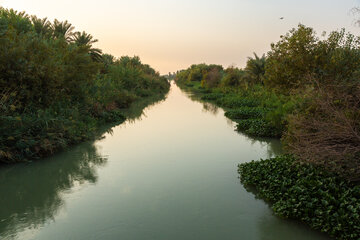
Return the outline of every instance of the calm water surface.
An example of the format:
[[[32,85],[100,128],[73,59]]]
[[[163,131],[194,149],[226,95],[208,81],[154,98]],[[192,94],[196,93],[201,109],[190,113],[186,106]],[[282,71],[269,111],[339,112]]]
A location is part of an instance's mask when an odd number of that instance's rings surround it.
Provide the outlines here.
[[[239,163],[261,158],[266,158],[281,153],[281,146],[278,140],[254,139],[235,132],[233,123],[224,117],[224,111],[209,104],[201,103],[188,94],[183,92],[173,84],[171,90],[166,100],[148,107],[141,116],[116,127],[101,140],[95,142],[85,143],[43,161],[0,168],[0,239],[124,239],[157,240],[182,239],[200,239],[299,240],[326,239],[323,235],[313,231],[303,225],[275,217],[268,206],[261,200],[256,199],[252,193],[247,192],[239,182],[237,168]]]

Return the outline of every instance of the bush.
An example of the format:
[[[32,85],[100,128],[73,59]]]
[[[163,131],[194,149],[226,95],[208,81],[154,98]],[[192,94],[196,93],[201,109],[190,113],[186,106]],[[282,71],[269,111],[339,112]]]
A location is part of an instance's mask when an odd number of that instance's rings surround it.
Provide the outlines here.
[[[252,98],[246,98],[240,95],[230,94],[229,94],[224,97],[217,100],[216,103],[221,106],[229,108],[249,107],[256,107],[260,105],[260,101],[256,99]]]
[[[220,72],[218,68],[214,68],[209,71],[210,72],[205,73],[205,74],[201,82],[202,87],[209,88],[213,88],[219,85],[220,82],[222,77],[222,73]]]
[[[246,119],[242,120],[237,120],[236,122],[238,123],[236,127],[236,130],[240,132],[244,132],[249,135],[251,136],[264,137],[280,137],[282,133],[281,130],[278,129],[270,123],[266,121],[263,119]]]
[[[264,108],[254,107],[243,107],[236,109],[227,111],[226,113],[225,111],[225,116],[231,119],[255,119],[263,117],[266,111]]]
[[[289,118],[289,127],[284,139],[288,150],[298,156],[303,162],[312,163],[323,167],[330,171],[334,171],[353,181],[360,181],[360,83],[357,81],[348,85],[341,84],[321,84],[311,96],[311,100],[303,110]]]
[[[306,164],[299,164],[292,156],[281,156],[276,158],[240,164],[238,169],[241,181],[246,187],[251,186],[255,187],[257,196],[273,203],[272,208],[276,215],[287,218],[297,219],[307,223],[313,228],[327,233],[331,236],[341,239],[352,239],[356,240],[360,238],[360,186],[355,186],[343,179],[322,169]]]
[[[196,67],[195,68],[191,70],[189,75],[188,76],[188,80],[189,82],[193,82],[195,81],[200,82],[202,80],[203,76],[200,68]]]
[[[242,79],[245,74],[245,72],[244,71],[234,67],[230,67],[225,70],[225,74],[221,81],[221,85],[224,87],[234,87],[239,86],[244,83],[243,82]]]

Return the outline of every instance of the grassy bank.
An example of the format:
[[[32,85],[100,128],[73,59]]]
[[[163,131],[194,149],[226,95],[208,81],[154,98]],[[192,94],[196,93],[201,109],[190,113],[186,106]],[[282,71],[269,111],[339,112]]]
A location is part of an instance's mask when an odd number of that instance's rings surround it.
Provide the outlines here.
[[[93,47],[97,40],[85,32],[75,32],[73,26],[66,21],[61,22],[57,20],[50,22],[46,19],[40,19],[35,16],[28,16],[26,13],[0,8],[0,130],[0,163],[11,163],[32,160],[47,156],[71,145],[96,137],[96,132],[106,123],[118,124],[126,120],[126,109],[132,105],[147,99],[162,99],[168,91],[170,86],[167,80],[148,65],[142,63],[138,57],[126,57],[116,58],[108,54],[103,54],[101,50]]]
[[[237,123],[236,130],[238,131],[254,137],[271,137],[280,138],[284,130],[286,118],[283,112],[285,107],[286,107],[289,112],[289,109],[294,107],[295,103],[293,102],[287,102],[286,106],[283,103],[291,97],[277,96],[269,92],[266,92],[262,86],[254,86],[250,89],[244,90],[240,88],[221,88],[221,87],[209,89],[202,87],[200,82],[185,83],[180,81],[177,81],[178,86],[182,88],[198,94],[202,100],[210,102],[224,109],[225,111],[225,116]]]
[[[338,239],[360,239],[360,196],[359,192],[360,170],[360,38],[342,30],[330,33],[327,38],[319,39],[313,29],[300,24],[297,28],[282,36],[279,42],[271,44],[271,49],[266,55],[249,57],[245,69],[240,69],[232,66],[225,69],[219,65],[197,64],[178,72],[175,80],[178,85],[200,95],[202,100],[211,102],[223,108],[226,116],[237,123],[236,130],[252,136],[280,137],[288,155],[266,160],[241,164],[238,169],[242,183],[256,189],[259,197],[271,201],[274,212],[281,217],[300,220]]]

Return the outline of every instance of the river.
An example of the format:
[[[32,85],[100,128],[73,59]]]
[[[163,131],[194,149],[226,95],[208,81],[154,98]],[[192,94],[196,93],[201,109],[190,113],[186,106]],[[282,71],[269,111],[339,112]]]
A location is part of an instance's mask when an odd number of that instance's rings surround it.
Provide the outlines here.
[[[168,240],[184,239],[191,240],[231,239],[258,240],[319,240],[328,238],[300,223],[281,219],[273,215],[269,206],[244,189],[238,178],[237,165],[243,162],[274,156],[281,153],[281,145],[278,139],[254,139],[234,131],[234,124],[224,116],[223,110],[207,103],[203,103],[190,94],[182,91],[172,83],[171,89],[166,99],[147,107],[141,115],[113,128],[99,140],[78,145],[47,159],[35,162],[2,167],[0,171],[0,239],[29,239],[44,240],[81,239]]]

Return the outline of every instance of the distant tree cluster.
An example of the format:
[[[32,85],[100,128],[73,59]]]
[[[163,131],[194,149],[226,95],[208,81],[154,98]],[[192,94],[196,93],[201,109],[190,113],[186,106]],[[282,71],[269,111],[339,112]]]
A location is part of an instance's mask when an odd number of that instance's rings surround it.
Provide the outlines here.
[[[231,66],[225,69],[221,65],[217,65],[213,64],[211,65],[201,64],[193,65],[189,68],[185,70],[180,71],[176,76],[176,80],[182,82],[186,82],[199,81],[203,87],[207,88],[224,87],[240,87],[245,88],[258,84],[263,84],[263,80],[265,72],[265,65],[266,59],[265,54],[261,57],[254,53],[254,58],[250,57],[248,58],[246,67],[245,69],[241,69]]]
[[[170,80],[174,80],[175,79],[178,72],[172,72],[174,73],[169,72],[168,74],[164,75],[163,75],[166,79]]]

